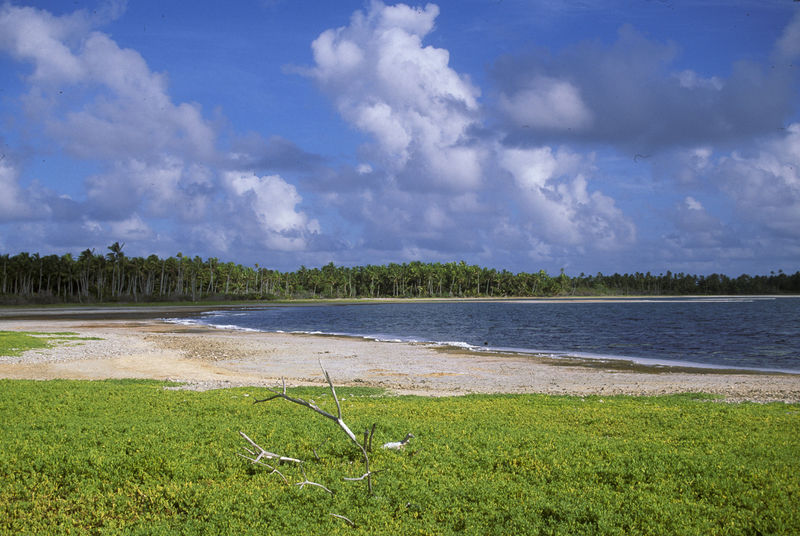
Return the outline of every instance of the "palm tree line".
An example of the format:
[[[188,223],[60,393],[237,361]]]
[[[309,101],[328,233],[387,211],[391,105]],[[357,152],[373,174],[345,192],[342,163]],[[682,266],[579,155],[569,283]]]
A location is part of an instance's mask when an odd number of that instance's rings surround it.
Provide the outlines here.
[[[71,254],[42,256],[25,252],[0,255],[0,300],[5,303],[109,302],[286,299],[317,298],[387,298],[542,296],[577,295],[691,295],[800,293],[800,271],[790,276],[781,271],[765,276],[741,275],[735,279],[721,274],[708,275],[636,273],[569,277],[563,270],[553,277],[544,271],[515,273],[458,262],[440,263],[413,262],[400,264],[354,266],[337,266],[331,263],[319,268],[302,267],[292,272],[283,272],[256,265],[252,267],[212,258],[189,257],[179,253],[173,257],[129,257],[123,252],[124,244],[115,241],[104,255],[87,248],[75,258]]]

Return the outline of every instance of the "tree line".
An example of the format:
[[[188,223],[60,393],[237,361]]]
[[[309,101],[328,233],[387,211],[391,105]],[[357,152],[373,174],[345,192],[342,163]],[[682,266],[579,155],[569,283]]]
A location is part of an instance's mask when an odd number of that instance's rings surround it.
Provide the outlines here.
[[[544,271],[515,273],[458,262],[440,263],[413,262],[400,264],[354,266],[337,266],[331,263],[316,269],[302,266],[297,270],[284,272],[259,266],[246,266],[213,258],[188,257],[180,253],[173,257],[129,257],[123,252],[124,244],[115,242],[104,255],[88,248],[75,257],[70,254],[42,256],[25,252],[0,255],[0,301],[7,304],[125,302],[325,298],[378,298],[546,296],[669,295],[800,294],[800,271],[790,275],[783,272],[752,276],[746,274],[733,278],[722,274],[700,275],[668,272],[664,274],[636,273],[568,276],[562,269],[559,275],[549,275]]]

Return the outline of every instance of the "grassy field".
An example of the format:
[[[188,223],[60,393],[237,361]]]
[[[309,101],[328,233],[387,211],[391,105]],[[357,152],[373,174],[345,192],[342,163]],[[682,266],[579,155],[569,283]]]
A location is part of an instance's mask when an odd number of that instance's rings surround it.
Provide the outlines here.
[[[357,433],[377,422],[372,463],[375,491],[370,497],[363,482],[343,482],[342,477],[361,475],[360,454],[335,425],[306,409],[282,400],[253,405],[264,390],[244,388],[200,392],[164,390],[166,384],[149,381],[0,381],[0,533],[9,534],[551,534],[800,534],[800,406],[780,404],[723,404],[700,395],[642,398],[627,397],[473,396],[447,398],[393,397],[365,388],[338,389],[346,421]],[[237,456],[243,445],[240,429],[269,451],[305,460],[305,476],[336,491],[332,496],[318,487],[287,485],[280,477]],[[303,388],[289,391],[333,410],[333,401],[326,389]],[[408,431],[416,434],[404,451],[381,450],[377,445],[402,438]],[[297,466],[280,466],[292,485],[304,479]],[[356,524],[354,528],[330,513],[346,516]]]

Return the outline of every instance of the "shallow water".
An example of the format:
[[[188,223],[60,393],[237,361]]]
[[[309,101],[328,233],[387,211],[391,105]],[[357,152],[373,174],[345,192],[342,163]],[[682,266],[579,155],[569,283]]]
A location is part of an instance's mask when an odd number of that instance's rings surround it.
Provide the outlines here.
[[[606,359],[624,359],[642,363],[773,370],[800,373],[800,298],[709,298],[637,300],[606,300],[598,302],[525,300],[502,302],[422,302],[343,305],[285,306],[212,312],[187,321],[216,326],[252,330],[336,334],[385,340],[432,342],[495,350],[510,350],[557,356],[573,356]]]

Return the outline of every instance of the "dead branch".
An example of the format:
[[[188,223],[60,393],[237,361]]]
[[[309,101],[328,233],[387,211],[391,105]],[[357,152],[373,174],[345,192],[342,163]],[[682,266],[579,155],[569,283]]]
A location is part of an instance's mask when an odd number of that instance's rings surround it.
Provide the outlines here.
[[[283,473],[273,466],[263,462],[248,457],[240,453],[236,453],[240,456],[250,461],[254,464],[262,465],[270,469],[270,474],[277,473],[283,480],[288,486],[289,484],[288,480]]]
[[[245,447],[243,447],[247,452],[256,457],[257,458],[250,460],[255,463],[259,462],[262,458],[276,460],[280,462],[288,462],[302,464],[304,461],[297,459],[283,456],[267,451],[258,445],[243,432],[239,431],[240,435],[258,451],[257,453]]]
[[[317,461],[321,461],[321,459],[318,454],[316,448],[312,447],[312,451],[316,460]],[[325,443],[330,439],[326,437],[324,441],[320,444],[318,448],[320,448],[325,445]]]
[[[329,513],[330,516],[340,519],[344,521],[350,525],[351,527],[355,527],[356,526],[354,522],[345,516],[333,513]]]
[[[266,389],[273,393],[274,395],[265,399],[254,400],[254,403],[265,402],[280,398],[308,408],[312,410],[326,418],[333,420],[345,433],[353,442],[360,446],[358,440],[354,434],[342,419],[341,405],[329,375],[325,369],[321,366],[323,374],[328,384],[337,407],[337,415],[334,415],[322,409],[313,401],[307,401],[301,398],[293,397],[287,394],[286,389],[285,380],[282,378],[282,391],[280,392],[268,387]]]
[[[334,415],[322,409],[312,400],[308,401],[304,399],[288,395],[286,388],[285,380],[282,378],[282,388],[280,392],[274,389],[266,387],[274,395],[264,399],[255,400],[254,403],[267,402],[277,398],[281,398],[293,403],[306,407],[328,419],[333,420],[348,437],[360,450],[364,459],[365,469],[365,475],[368,485],[368,491],[371,496],[373,489],[369,464],[369,458],[365,444],[361,444],[358,440],[355,435],[343,420],[341,406],[333,384],[328,373],[324,368],[320,361],[320,365],[324,377],[328,384],[336,405],[338,414]]]
[[[342,479],[346,481],[361,481],[370,477],[375,472],[368,472],[359,477],[343,477]]]
[[[333,496],[335,492],[331,490],[325,486],[319,483],[308,480],[304,468],[301,464],[301,470],[303,474],[304,480],[303,482],[296,483],[295,485],[299,486],[301,490],[306,485],[310,485],[318,487],[324,490]]]
[[[372,452],[372,440],[377,424],[378,423],[374,423],[369,431],[365,429],[364,444],[368,452]]]

